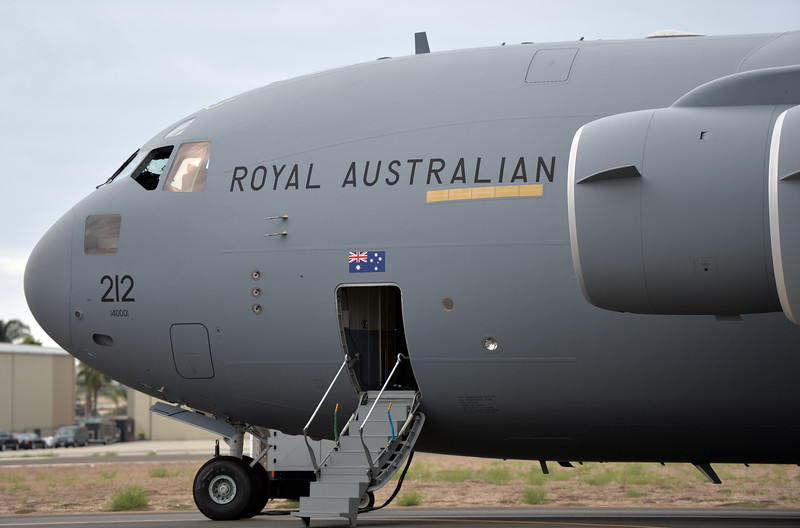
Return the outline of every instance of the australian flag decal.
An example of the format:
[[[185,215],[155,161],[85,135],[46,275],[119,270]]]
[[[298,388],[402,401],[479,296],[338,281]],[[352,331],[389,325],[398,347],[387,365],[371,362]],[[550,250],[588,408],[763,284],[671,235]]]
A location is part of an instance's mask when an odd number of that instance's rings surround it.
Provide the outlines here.
[[[348,256],[350,273],[358,273],[385,272],[386,268],[386,260],[385,251],[351,251]]]

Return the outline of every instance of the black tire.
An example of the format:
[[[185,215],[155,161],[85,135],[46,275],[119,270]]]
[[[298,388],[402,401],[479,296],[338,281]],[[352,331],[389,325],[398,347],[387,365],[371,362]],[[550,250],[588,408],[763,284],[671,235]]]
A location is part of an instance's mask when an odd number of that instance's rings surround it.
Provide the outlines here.
[[[268,479],[267,472],[261,464],[257,464],[253,467],[249,467],[253,460],[250,456],[243,456],[240,461],[247,471],[251,479],[252,487],[252,492],[251,499],[240,518],[246,519],[258,515],[264,508],[268,500]]]
[[[246,465],[239,459],[228,456],[220,456],[210,460],[202,466],[195,477],[193,489],[193,495],[197,508],[208,518],[214,520],[235,520],[241,518],[251,501],[253,494],[253,480],[250,476],[251,472],[246,469]]]
[[[358,509],[363,510],[368,509],[373,507],[375,503],[375,497],[373,492],[366,492],[360,499]]]

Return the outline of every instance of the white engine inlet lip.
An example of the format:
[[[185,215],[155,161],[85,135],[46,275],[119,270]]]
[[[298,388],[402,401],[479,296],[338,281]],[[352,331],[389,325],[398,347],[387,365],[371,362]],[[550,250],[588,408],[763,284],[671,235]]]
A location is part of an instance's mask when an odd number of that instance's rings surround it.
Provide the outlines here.
[[[770,238],[774,271],[777,289],[781,306],[787,318],[795,324],[800,324],[792,311],[786,284],[782,256],[780,229],[778,189],[779,177],[778,172],[779,166],[780,144],[784,121],[789,110],[785,110],[779,117],[774,125],[770,148],[768,175],[768,187],[770,234]]]
[[[581,266],[577,234],[575,202],[575,177],[578,146],[585,125],[578,129],[575,134],[571,145],[568,166],[568,177],[567,188],[569,232],[570,234],[570,244],[574,268],[578,282],[584,297],[590,304],[594,304],[589,295],[585,284]]]

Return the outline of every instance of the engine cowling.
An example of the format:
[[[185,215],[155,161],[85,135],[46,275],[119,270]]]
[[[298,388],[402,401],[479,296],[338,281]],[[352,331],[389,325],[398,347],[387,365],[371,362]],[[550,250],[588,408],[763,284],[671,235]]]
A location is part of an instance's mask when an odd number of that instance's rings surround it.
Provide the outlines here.
[[[800,68],[778,68],[730,76],[697,88],[668,108],[615,115],[589,123],[576,132],[570,156],[568,192],[571,246],[575,268],[584,295],[589,302],[607,310],[656,314],[707,314],[724,315],[778,311],[790,304],[800,319],[800,175],[777,184],[776,202],[788,201],[797,207],[781,206],[779,217],[768,199],[769,148],[778,115],[799,100]],[[800,131],[800,113],[791,112],[783,120],[783,142],[796,146]],[[776,231],[783,258],[784,294],[779,297],[772,257]],[[800,171],[796,150],[781,145],[785,163]],[[781,228],[772,227],[774,240],[770,240],[770,218],[778,216]]]

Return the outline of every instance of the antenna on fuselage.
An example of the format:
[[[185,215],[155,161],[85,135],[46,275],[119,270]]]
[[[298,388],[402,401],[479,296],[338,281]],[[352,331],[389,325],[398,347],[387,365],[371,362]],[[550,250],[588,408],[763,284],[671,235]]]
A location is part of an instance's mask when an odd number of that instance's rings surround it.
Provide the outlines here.
[[[416,32],[415,35],[415,54],[419,54],[430,53],[430,50],[427,38],[426,32]]]

